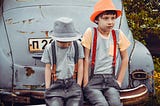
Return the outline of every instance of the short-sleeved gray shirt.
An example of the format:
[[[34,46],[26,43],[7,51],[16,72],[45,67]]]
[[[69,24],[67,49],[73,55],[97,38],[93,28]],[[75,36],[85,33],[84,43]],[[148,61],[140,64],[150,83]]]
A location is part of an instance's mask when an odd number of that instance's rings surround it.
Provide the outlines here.
[[[111,36],[112,34],[110,33],[110,36],[107,38],[103,38],[102,35],[99,34],[101,34],[98,30],[97,35],[98,33],[97,40],[96,56],[96,58],[94,72],[94,74],[112,74],[113,72],[112,61],[113,63],[113,54],[114,53],[110,54],[110,51],[113,51],[114,43],[112,36]],[[119,43],[119,39],[118,37],[120,36],[115,37],[117,38],[117,52],[119,49],[118,50],[119,46],[118,48]],[[120,34],[119,33],[116,29],[115,32],[116,30],[116,35]],[[92,58],[91,59],[91,54],[90,57],[90,62]],[[117,64],[118,66],[118,63]]]
[[[71,47],[70,45],[68,48],[59,48],[61,47],[57,46],[57,44],[55,41],[56,56],[57,60],[56,65],[56,75],[58,79],[64,79],[72,77],[74,72],[74,68],[75,64],[74,63],[75,49],[72,41]],[[46,64],[51,64],[51,66],[53,65],[53,61],[52,52],[51,44],[47,45],[44,51],[42,56],[41,61]],[[81,41],[77,41],[79,53],[79,59],[85,58],[84,57],[84,53],[83,48],[80,42]]]

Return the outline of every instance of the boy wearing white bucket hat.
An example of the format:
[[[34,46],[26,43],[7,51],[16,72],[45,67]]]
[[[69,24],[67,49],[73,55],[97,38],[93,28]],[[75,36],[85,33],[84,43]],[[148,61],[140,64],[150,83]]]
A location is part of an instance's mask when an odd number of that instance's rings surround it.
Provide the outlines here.
[[[79,39],[81,38],[81,34],[75,30],[72,19],[67,17],[61,17],[56,20],[54,24],[54,27],[51,33],[54,41],[51,44],[47,45],[42,56],[42,57],[41,61],[46,64],[45,69],[45,85],[46,89],[45,94],[45,99],[47,106],[81,106],[83,102],[83,97],[81,88],[83,73],[83,61],[84,55],[83,48],[78,40]]]
[[[122,104],[120,101],[119,89],[120,89],[125,73],[128,63],[128,59],[127,48],[128,48],[130,44],[129,40],[128,40],[120,29],[113,29],[115,22],[116,18],[120,16],[121,15],[121,11],[116,9],[112,1],[113,0],[100,0],[95,4],[94,9],[94,11],[91,16],[90,20],[98,25],[97,28],[88,28],[84,34],[83,38],[82,39],[82,44],[84,47],[85,56],[84,65],[84,78],[83,82],[84,86],[84,94],[87,100],[94,106],[122,106]],[[117,75],[114,69],[118,68],[114,66],[116,66],[116,60],[118,52],[120,53],[121,59],[121,64],[119,70]]]

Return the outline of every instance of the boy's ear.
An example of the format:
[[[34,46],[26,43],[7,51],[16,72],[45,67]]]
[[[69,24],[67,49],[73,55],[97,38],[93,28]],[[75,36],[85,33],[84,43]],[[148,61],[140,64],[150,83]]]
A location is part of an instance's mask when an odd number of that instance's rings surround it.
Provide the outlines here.
[[[95,23],[98,24],[98,20],[95,20]]]

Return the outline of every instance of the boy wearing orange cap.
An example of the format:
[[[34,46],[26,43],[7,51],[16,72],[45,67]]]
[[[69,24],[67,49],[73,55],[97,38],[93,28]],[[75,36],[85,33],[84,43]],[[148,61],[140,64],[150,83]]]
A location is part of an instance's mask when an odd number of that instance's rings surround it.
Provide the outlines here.
[[[90,18],[90,20],[98,25],[98,27],[93,29],[94,28],[88,28],[84,34],[83,38],[82,39],[82,44],[84,47],[85,58],[84,63],[84,78],[83,82],[84,86],[84,94],[86,98],[92,105],[97,106],[122,106],[122,104],[120,101],[119,89],[120,89],[122,82],[124,78],[126,69],[128,64],[128,56],[127,49],[130,45],[129,41],[120,29],[113,29],[115,22],[116,18],[120,16],[121,15],[121,11],[116,9],[114,5],[111,0],[100,0],[100,1],[96,3],[94,7],[94,11]],[[118,74],[115,74],[115,67],[116,59],[118,55],[118,53],[120,53],[121,59],[121,64],[119,69]]]

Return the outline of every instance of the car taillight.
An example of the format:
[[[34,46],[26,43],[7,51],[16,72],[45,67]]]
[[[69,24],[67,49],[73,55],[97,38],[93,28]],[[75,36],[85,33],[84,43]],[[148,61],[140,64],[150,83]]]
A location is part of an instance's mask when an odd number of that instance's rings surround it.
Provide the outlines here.
[[[149,78],[149,75],[147,74],[148,73],[142,70],[136,70],[134,71],[133,71],[131,75],[132,77],[132,79],[137,80],[145,80]]]

